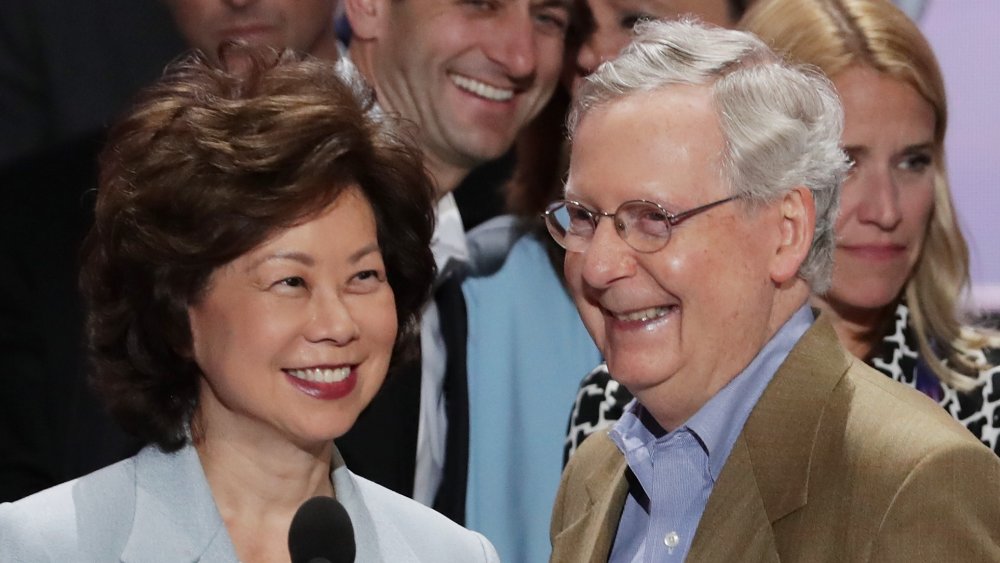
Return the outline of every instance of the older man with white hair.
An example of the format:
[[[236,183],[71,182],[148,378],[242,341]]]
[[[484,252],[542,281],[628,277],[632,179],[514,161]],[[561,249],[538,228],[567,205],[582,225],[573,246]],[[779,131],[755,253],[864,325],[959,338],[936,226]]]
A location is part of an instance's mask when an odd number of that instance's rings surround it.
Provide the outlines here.
[[[573,145],[565,199],[551,205],[546,215],[550,233],[567,251],[565,275],[581,315],[617,380],[636,397],[618,424],[586,440],[566,468],[552,519],[553,561],[818,561],[1000,560],[1000,460],[924,396],[881,375],[843,351],[829,322],[807,307],[808,296],[829,286],[838,191],[848,165],[838,146],[843,114],[830,82],[815,72],[785,63],[753,35],[685,22],[658,22],[641,26],[635,42],[616,60],[599,68],[579,93],[569,124]]]

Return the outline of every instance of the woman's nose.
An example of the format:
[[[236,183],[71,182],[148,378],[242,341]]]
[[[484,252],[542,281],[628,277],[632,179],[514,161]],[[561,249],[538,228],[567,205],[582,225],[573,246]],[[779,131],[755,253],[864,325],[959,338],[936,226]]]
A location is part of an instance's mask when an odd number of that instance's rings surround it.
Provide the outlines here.
[[[331,290],[327,292],[321,292],[313,295],[310,310],[310,317],[305,327],[304,336],[311,342],[320,342],[327,341],[342,346],[358,338],[359,328],[349,308],[344,302],[338,292]]]

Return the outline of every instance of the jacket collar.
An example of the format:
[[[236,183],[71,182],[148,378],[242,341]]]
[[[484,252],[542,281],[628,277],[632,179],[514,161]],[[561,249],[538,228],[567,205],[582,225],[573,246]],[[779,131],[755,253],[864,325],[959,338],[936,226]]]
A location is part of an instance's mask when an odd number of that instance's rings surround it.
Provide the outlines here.
[[[852,360],[839,345],[831,323],[821,315],[790,352],[750,414],[711,494],[687,559],[691,561],[779,560],[772,529],[773,523],[805,505],[808,499],[808,479],[816,433],[826,404],[833,389],[845,374]],[[580,518],[554,538],[552,561],[582,561],[578,554],[590,554],[590,561],[607,561],[627,494],[624,457],[604,432],[587,438],[604,442],[603,451],[593,457],[600,460],[589,469],[584,481],[589,500],[587,508]]]
[[[123,563],[168,561],[177,562],[232,562],[237,560],[236,553],[216,506],[195,448],[189,445],[176,452],[167,454],[152,446],[145,448],[136,456],[135,501],[133,524],[121,558]]]
[[[747,558],[776,561],[778,557],[772,531],[773,523],[806,505],[809,492],[809,477],[815,438],[824,410],[833,390],[853,361],[839,345],[833,327],[822,315],[795,346],[752,411],[707,504],[689,555],[689,561],[733,560],[724,550],[735,549],[736,559]],[[724,542],[717,541],[719,537],[729,538]]]
[[[154,447],[147,447],[136,456],[135,499],[133,523],[121,557],[123,563],[171,562],[229,563],[237,561],[236,552],[217,508],[195,448],[189,445],[174,453],[167,454]],[[383,511],[369,512],[363,490],[358,486],[357,479],[346,467],[338,451],[334,448],[331,464],[331,475],[337,497],[350,515],[354,528],[358,561],[412,561],[417,559],[401,532]]]
[[[625,459],[606,433],[592,435],[588,440],[604,442],[602,455],[598,453],[600,461],[592,466],[584,480],[588,502],[586,510],[578,519],[559,533],[553,540],[552,561],[603,563],[608,560],[628,490],[625,475],[627,464]],[[590,554],[590,559],[584,560],[579,558],[579,554]]]
[[[369,502],[355,475],[348,470],[338,450],[334,447],[332,462],[332,480],[337,500],[342,504],[350,516],[354,530],[357,552],[355,561],[417,561],[417,556],[403,539],[405,536],[388,517],[386,510],[369,511],[368,506],[379,506],[377,502]]]

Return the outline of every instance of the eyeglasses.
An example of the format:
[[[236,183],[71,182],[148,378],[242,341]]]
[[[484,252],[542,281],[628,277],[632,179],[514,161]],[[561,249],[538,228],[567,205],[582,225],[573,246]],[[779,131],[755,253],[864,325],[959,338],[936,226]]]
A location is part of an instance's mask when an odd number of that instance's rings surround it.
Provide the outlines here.
[[[644,200],[633,200],[624,202],[612,213],[590,209],[578,202],[567,200],[558,200],[550,204],[543,213],[549,233],[560,246],[571,252],[584,252],[593,238],[599,220],[603,217],[611,217],[618,235],[631,247],[637,251],[647,253],[663,249],[670,239],[672,228],[691,217],[739,197],[731,196],[676,214],[671,214],[658,204]]]

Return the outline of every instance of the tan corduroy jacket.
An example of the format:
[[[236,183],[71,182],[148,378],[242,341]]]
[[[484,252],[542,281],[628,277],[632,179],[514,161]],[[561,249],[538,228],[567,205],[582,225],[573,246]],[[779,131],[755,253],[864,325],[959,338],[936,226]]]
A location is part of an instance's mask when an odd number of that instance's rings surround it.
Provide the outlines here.
[[[918,392],[891,380],[850,356],[838,343],[831,325],[822,316],[794,347],[750,415],[711,494],[686,560],[702,562],[754,561],[835,562],[1000,561],[1000,460],[942,409]],[[607,562],[626,497],[625,458],[604,432],[588,438],[566,467],[554,508],[551,529],[553,563]]]

